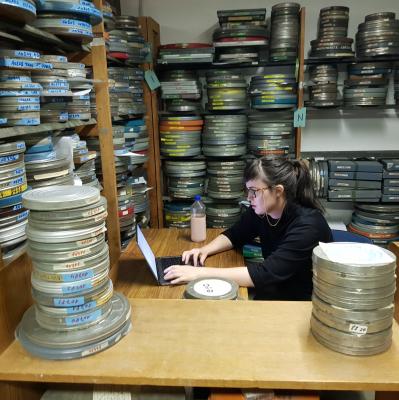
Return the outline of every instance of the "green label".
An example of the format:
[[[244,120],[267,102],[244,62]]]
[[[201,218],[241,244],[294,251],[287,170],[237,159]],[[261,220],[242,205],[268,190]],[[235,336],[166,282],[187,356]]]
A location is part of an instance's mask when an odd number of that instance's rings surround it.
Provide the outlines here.
[[[152,70],[146,70],[145,73],[145,79],[151,91],[155,90],[161,86],[159,81],[154,71]]]
[[[306,125],[306,107],[305,107],[297,109],[294,113],[294,127],[305,127]]]

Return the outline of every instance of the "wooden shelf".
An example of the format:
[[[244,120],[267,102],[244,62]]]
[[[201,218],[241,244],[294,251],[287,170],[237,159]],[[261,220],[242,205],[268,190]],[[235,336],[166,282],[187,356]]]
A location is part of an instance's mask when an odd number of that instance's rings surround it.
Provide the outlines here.
[[[23,39],[29,46],[33,46],[36,48],[48,49],[49,46],[54,47],[69,52],[90,52],[90,48],[86,45],[83,45],[76,42],[70,41],[67,42],[50,33],[35,27],[26,24],[26,25],[0,20],[0,30],[4,30],[6,34],[12,33],[16,34],[18,38]]]
[[[207,63],[169,63],[158,60],[157,63],[157,67],[159,71],[168,70],[179,69],[202,70],[227,69],[236,69],[251,68],[270,67],[293,66],[297,65],[295,61],[279,62],[252,62],[229,64]]]
[[[329,64],[346,64],[360,62],[392,62],[399,61],[399,56],[379,56],[377,57],[370,57],[366,58],[356,57],[340,57],[318,58],[308,58],[303,61],[306,65]]]
[[[309,120],[313,119],[317,119],[356,118],[398,118],[399,110],[399,105],[395,104],[388,104],[384,106],[369,106],[349,107],[341,106],[333,108],[317,108],[309,106],[307,108],[307,117]]]
[[[43,133],[56,130],[62,130],[70,128],[74,128],[93,125],[94,126],[97,122],[94,118],[87,121],[75,120],[68,121],[64,123],[43,123],[39,125],[35,126],[26,126],[14,127],[0,128],[0,136],[2,139],[32,134]]]

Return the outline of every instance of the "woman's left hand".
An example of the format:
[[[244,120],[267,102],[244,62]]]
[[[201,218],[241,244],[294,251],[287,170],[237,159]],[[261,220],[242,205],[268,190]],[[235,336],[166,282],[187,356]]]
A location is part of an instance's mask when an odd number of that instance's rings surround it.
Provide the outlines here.
[[[177,284],[186,283],[191,281],[200,277],[201,272],[204,268],[185,265],[174,265],[165,269],[165,274],[164,276],[165,280],[170,280],[172,284]]]

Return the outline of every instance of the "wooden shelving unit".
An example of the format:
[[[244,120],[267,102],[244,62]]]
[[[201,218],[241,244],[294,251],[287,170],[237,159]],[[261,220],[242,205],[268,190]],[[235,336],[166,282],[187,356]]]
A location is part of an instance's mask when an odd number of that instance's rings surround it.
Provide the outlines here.
[[[149,134],[149,148],[148,152],[150,163],[149,161],[147,170],[148,178],[148,186],[152,188],[149,193],[150,200],[151,228],[159,228],[163,226],[163,211],[161,187],[161,169],[159,143],[158,114],[158,100],[157,93],[150,90],[148,86],[144,84],[144,100],[146,107],[146,121]],[[140,17],[139,21],[141,28],[141,32],[146,42],[151,45],[153,63],[145,63],[143,66],[144,71],[155,69],[155,62],[160,44],[160,29],[159,24],[150,17]]]
[[[305,28],[306,8],[302,7],[299,14],[300,22],[300,26],[297,62],[271,62],[252,64],[254,63],[248,63],[233,65],[214,65],[210,63],[191,64],[185,63],[181,63],[161,64],[157,66],[159,71],[178,69],[184,69],[202,71],[218,69],[240,70],[240,68],[250,69],[254,69],[254,75],[258,73],[256,69],[263,68],[290,67],[297,68],[298,94],[296,107],[299,109],[304,106],[304,96],[305,48]],[[163,201],[168,197],[164,195],[162,188],[161,157],[159,147],[159,138],[158,125],[159,115],[165,114],[166,115],[171,113],[159,111],[157,98],[154,93],[151,94],[152,102],[152,111],[154,150],[154,164],[157,193],[151,194],[156,197],[158,221],[158,228],[164,228],[163,205]],[[301,128],[295,128],[295,157],[299,158],[301,155],[301,138],[302,132]],[[265,112],[252,109],[247,109],[232,113],[239,114],[265,114]],[[203,112],[202,115],[212,114],[212,112]],[[159,46],[159,40],[154,43]],[[151,37],[147,35],[146,39]]]

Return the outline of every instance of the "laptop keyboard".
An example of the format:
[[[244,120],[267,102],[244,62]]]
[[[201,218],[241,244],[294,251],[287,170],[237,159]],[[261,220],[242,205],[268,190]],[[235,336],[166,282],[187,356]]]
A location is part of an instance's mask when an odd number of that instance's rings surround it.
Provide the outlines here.
[[[183,264],[182,259],[181,257],[172,257],[168,258],[163,258],[160,260],[161,262],[162,269],[164,270],[168,267],[174,265],[181,265]]]

